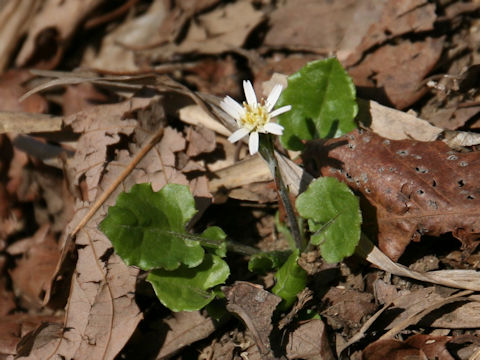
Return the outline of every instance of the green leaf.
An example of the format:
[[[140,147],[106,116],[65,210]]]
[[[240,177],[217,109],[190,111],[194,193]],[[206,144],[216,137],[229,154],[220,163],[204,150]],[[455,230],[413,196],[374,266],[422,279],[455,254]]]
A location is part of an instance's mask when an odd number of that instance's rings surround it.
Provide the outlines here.
[[[187,186],[170,183],[157,192],[153,192],[150,184],[138,184],[133,186],[129,193],[124,192],[119,195],[115,206],[109,208],[108,215],[100,224],[100,228],[111,241],[117,253],[127,265],[137,266],[144,270],[148,270],[156,268],[175,269],[184,264],[189,267],[196,267],[203,261],[204,251],[199,241],[193,240],[191,235],[186,233],[185,226],[196,212],[194,200]]]
[[[210,241],[203,243],[203,246],[207,248],[213,249],[215,254],[221,257],[225,257],[227,250],[225,239],[226,239],[226,234],[221,228],[216,226],[213,226],[206,229],[200,236]]]
[[[171,271],[160,269],[154,270],[148,275],[147,279],[152,285],[157,296],[163,305],[176,312],[181,311],[192,311],[201,309],[214,299],[215,293],[209,289],[219,284],[224,283],[230,273],[227,263],[217,256],[212,254],[206,254],[202,263],[197,267],[193,268],[189,268],[182,266],[175,270]]]
[[[249,261],[248,266],[249,271],[254,272],[260,273],[264,273],[271,270],[276,269],[283,265],[288,258],[292,252],[290,251],[272,251],[270,252],[262,252],[252,255]]]
[[[347,185],[334,178],[326,177],[317,179],[309,185],[308,189],[297,198],[296,203],[296,207],[300,215],[308,220],[309,230],[316,233],[311,238],[312,245],[320,245],[320,250],[323,257],[326,261],[331,263],[340,261],[345,257],[352,255],[360,239],[361,230],[360,227],[362,220],[358,199],[348,187]]]
[[[356,128],[354,120],[358,110],[355,87],[350,77],[336,58],[327,59],[311,62],[306,65],[296,73],[290,76],[288,80],[288,86],[282,94],[277,104],[278,107],[288,105],[292,106],[291,110],[279,116],[279,122],[284,128],[284,132],[280,139],[283,146],[292,150],[303,150],[302,140],[309,140],[317,138],[324,138],[337,137],[349,132]]]
[[[296,295],[305,288],[307,280],[307,272],[299,266],[297,262],[300,256],[300,252],[297,248],[289,257],[287,260],[275,275],[276,283],[272,290],[273,293],[281,297],[283,301],[279,308],[285,309],[289,308],[293,304],[296,299]]]

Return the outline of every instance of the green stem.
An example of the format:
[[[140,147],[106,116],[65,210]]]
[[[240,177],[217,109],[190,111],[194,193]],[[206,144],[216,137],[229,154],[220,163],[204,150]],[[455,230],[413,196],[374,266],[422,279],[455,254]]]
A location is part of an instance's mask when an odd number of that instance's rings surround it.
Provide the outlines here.
[[[304,250],[303,238],[301,235],[293,207],[290,201],[288,190],[283,181],[275,154],[271,135],[261,135],[260,140],[259,152],[267,163],[269,167],[277,187],[280,198],[284,206],[286,212],[288,224],[297,248],[301,250]]]

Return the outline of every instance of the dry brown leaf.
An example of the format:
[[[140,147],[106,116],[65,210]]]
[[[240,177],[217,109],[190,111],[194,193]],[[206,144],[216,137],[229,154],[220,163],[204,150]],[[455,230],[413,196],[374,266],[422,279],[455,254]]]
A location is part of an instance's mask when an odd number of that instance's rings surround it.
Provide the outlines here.
[[[419,326],[425,326],[435,328],[460,329],[479,328],[479,318],[478,311],[480,307],[479,298],[477,295],[470,295],[467,299],[460,302],[451,307],[446,308],[445,311],[437,312],[432,315],[427,315],[418,322]],[[404,292],[393,301],[393,306],[403,310],[385,329],[393,328],[406,319],[427,308],[436,302],[440,301],[453,293],[453,291],[444,289],[441,293],[437,288],[429,287],[416,290],[406,293]]]
[[[384,106],[374,101],[366,101],[358,98],[359,106],[359,119],[375,133],[385,138],[392,140],[399,140],[410,139],[422,141],[433,141],[438,139],[443,130],[442,129],[432,125],[428,122],[413,115],[408,113]]]
[[[220,134],[226,136],[230,136],[231,132],[221,124],[214,119],[208,114],[198,105],[187,105],[189,106],[182,107],[179,111],[179,118],[184,122],[191,125],[200,125],[212,130]]]
[[[13,310],[14,310],[16,306],[14,293],[10,290],[7,289],[7,280],[5,266],[7,263],[7,258],[5,255],[1,255],[0,258],[0,318],[5,316]]]
[[[198,311],[193,312],[181,312],[175,313],[169,318],[165,319],[165,323],[168,329],[164,329],[166,335],[159,353],[156,358],[158,360],[167,358],[169,357],[182,348],[207,337],[215,330],[215,323],[211,317],[207,317],[203,315]]]
[[[263,13],[253,7],[250,1],[240,0],[236,2],[227,4],[211,12],[199,16],[197,20],[191,24],[190,28],[185,38],[178,47],[174,48],[173,52],[183,53],[198,52],[204,54],[217,54],[239,48],[243,45],[247,37],[250,33],[263,19]]]
[[[334,357],[329,344],[325,326],[321,319],[313,319],[302,323],[289,335],[289,339],[286,348],[286,354],[288,359],[295,359],[299,358],[309,360],[333,360]]]
[[[137,123],[134,119],[123,118],[126,112],[133,111],[150,103],[150,99],[143,99],[135,98],[118,104],[96,106],[82,111],[65,118],[65,124],[71,126],[74,132],[81,133],[88,133],[88,136],[83,136],[78,140],[77,145],[78,150],[74,159],[68,160],[68,165],[71,170],[72,176],[70,180],[73,185],[79,187],[81,182],[85,182],[87,193],[81,195],[85,200],[92,201],[96,198],[98,190],[97,185],[103,173],[107,152],[107,147],[118,143],[121,139],[122,134],[128,136],[132,134]]]
[[[48,106],[46,100],[41,95],[37,94],[32,95],[31,97],[23,101],[19,100],[26,90],[22,85],[25,82],[32,78],[32,74],[25,70],[10,70],[0,76],[0,97],[2,100],[0,107],[0,111],[17,112],[40,113],[46,112]],[[8,124],[2,124],[2,127],[8,127],[10,125]],[[43,131],[41,128],[37,127],[37,131]]]
[[[80,84],[67,86],[65,93],[63,96],[62,107],[64,116],[68,116],[99,104],[101,103],[105,103],[110,99],[104,94],[97,90],[93,84],[89,83],[82,83]]]
[[[273,328],[272,323],[272,315],[276,307],[280,303],[281,298],[263,289],[261,286],[242,281],[238,281],[232,286],[228,287],[224,287],[223,291],[227,300],[227,310],[235,314],[241,318],[252,334],[258,349],[263,359],[270,360],[275,358],[272,351],[270,341],[270,334]]]
[[[451,337],[447,336],[436,336],[420,334],[415,334],[406,340],[405,343],[418,349],[422,350],[429,359],[444,360],[454,360],[454,358],[447,349],[446,344],[450,342]]]
[[[380,340],[372,343],[367,346],[362,353],[362,360],[383,360],[387,359],[392,360],[429,360],[423,351],[398,340]]]
[[[41,1],[37,0],[28,0],[24,1],[8,1],[0,3],[0,72],[3,72],[11,59],[12,53],[16,48],[20,39],[25,33],[34,15],[37,13],[39,5],[41,5]]]
[[[321,313],[327,318],[330,325],[335,328],[344,327],[354,328],[359,326],[363,318],[375,311],[376,307],[373,301],[373,296],[369,293],[362,292],[351,289],[342,289],[335,287],[331,287],[322,298],[322,302],[326,303],[326,309]]]
[[[25,307],[32,308],[40,308],[43,304],[43,297],[45,293],[49,291],[50,284],[55,271],[56,264],[60,257],[60,249],[53,235],[50,231],[50,226],[46,224],[39,228],[32,237],[15,242],[7,248],[7,252],[18,255],[22,253],[22,257],[16,262],[16,266],[11,270],[10,274],[16,294],[21,297]]]
[[[204,153],[208,153],[213,151],[216,147],[215,133],[211,130],[204,127],[199,127],[195,128],[191,127],[187,131],[187,141],[189,142],[186,153],[190,157],[194,157]]]
[[[480,235],[480,224],[478,220],[479,201],[477,176],[475,170],[480,159],[477,152],[461,153],[452,150],[441,141],[429,142],[421,142],[409,140],[395,141],[385,139],[370,132],[355,131],[343,137],[328,141],[322,145],[318,142],[313,142],[308,145],[304,158],[305,163],[314,172],[313,166],[324,175],[336,177],[361,193],[376,209],[376,217],[369,220],[378,224],[378,237],[380,249],[393,259],[398,259],[412,240],[419,240],[423,234],[437,236],[451,231],[467,248],[474,246],[474,240]]]
[[[436,10],[435,4],[432,4],[425,0],[404,0],[402,1],[388,0],[383,7],[381,15],[377,21],[373,22],[361,42],[350,57],[345,62],[347,66],[358,62],[365,53],[374,46],[387,42],[387,41],[405,34],[433,30],[434,23],[436,19],[435,9]]]
[[[58,323],[62,321],[62,316],[36,315],[32,315],[21,313],[14,314],[0,317],[0,357],[7,359],[14,358],[12,357],[17,354],[18,348],[21,348],[24,341],[23,337],[27,336],[37,328],[38,329],[43,327],[50,323],[54,326],[59,327]],[[8,355],[13,356],[9,358]]]
[[[232,56],[229,55],[225,58],[207,58],[199,61],[188,69],[188,74],[185,75],[185,81],[192,84],[197,88],[199,92],[207,93],[222,97],[226,95],[229,95],[234,98],[241,98],[243,95],[239,85],[243,79],[238,71],[236,61]]]
[[[76,29],[89,13],[105,0],[86,0],[82,1],[72,0],[67,0],[60,2],[56,0],[45,0],[40,10],[32,20],[31,24],[28,29],[28,34],[17,57],[15,62],[18,67],[22,67],[28,64],[34,64],[38,67],[51,69],[55,67],[59,62]]]
[[[374,96],[378,99],[392,104],[397,108],[402,109],[412,104],[423,96],[427,90],[422,83],[427,74],[431,72],[439,59],[443,49],[444,38],[428,38],[423,41],[412,42],[404,41],[397,45],[385,45],[365,56],[359,64],[346,68],[358,88],[359,94],[370,97]]]
[[[267,34],[265,41],[266,46],[278,48],[287,48],[293,50],[308,50],[325,53],[339,52],[347,54],[355,49],[370,26],[380,18],[382,8],[387,0],[377,1],[366,0],[362,1],[349,0],[332,2],[328,1],[302,0],[289,0],[282,7],[279,3],[279,8],[272,12],[270,18],[271,28]]]
[[[128,19],[103,38],[99,52],[95,45],[86,51],[82,63],[83,66],[107,72],[133,72],[138,71],[150,64],[139,63],[138,56],[147,56],[152,52],[148,50],[149,45],[154,45],[161,40],[161,35],[158,29],[167,18],[166,2],[162,0],[155,0],[150,6],[148,10],[140,16]],[[142,47],[146,49],[141,51]]]

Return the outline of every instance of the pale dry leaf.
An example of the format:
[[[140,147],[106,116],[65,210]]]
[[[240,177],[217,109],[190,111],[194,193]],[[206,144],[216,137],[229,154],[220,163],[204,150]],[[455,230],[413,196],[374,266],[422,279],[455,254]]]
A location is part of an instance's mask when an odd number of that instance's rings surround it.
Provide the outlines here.
[[[385,45],[366,55],[360,63],[347,68],[349,74],[358,88],[359,93],[375,96],[385,102],[389,102],[399,109],[405,108],[421,98],[429,90],[422,85],[425,77],[432,71],[439,60],[443,50],[444,38],[426,38],[425,40],[416,42],[404,41],[396,45]]]
[[[3,72],[11,59],[12,53],[18,45],[20,38],[25,34],[32,19],[38,11],[38,7],[41,5],[42,1],[36,0],[24,0],[20,1],[10,1],[4,2],[3,6],[0,6],[0,72]]]
[[[13,356],[21,353],[23,346],[28,345],[28,341],[29,335],[33,334],[45,327],[49,327],[58,329],[62,326],[59,324],[62,320],[62,316],[37,315],[21,313],[16,313],[1,317],[0,318],[0,322],[3,326],[0,326],[0,357],[7,359],[13,359]],[[38,359],[39,360],[43,360],[46,358]],[[59,334],[57,331],[57,337]]]
[[[207,128],[203,127],[195,127],[197,128],[190,127],[187,131],[187,141],[189,142],[186,154],[190,157],[194,157],[202,154],[211,152],[216,149],[215,133],[211,130]]]
[[[372,22],[367,32],[361,42],[352,54],[346,61],[346,65],[353,64],[357,62],[366,52],[374,46],[382,44],[387,41],[405,34],[433,30],[435,19],[436,21],[436,6],[425,0],[408,0],[400,1],[390,0],[386,2],[381,11],[381,15],[377,21]]]
[[[265,46],[277,48],[287,48],[293,50],[307,50],[325,53],[338,53],[343,58],[353,51],[360,42],[370,26],[380,18],[382,9],[385,5],[386,0],[378,1],[364,0],[360,1],[354,0],[332,2],[328,1],[302,0],[291,0],[281,3],[277,3],[278,8],[270,15],[271,27],[265,39]]]
[[[432,125],[430,123],[411,114],[388,107],[371,100],[368,101],[359,99],[359,119],[368,126],[372,131],[381,136],[388,139],[395,140],[412,139],[422,141],[432,141],[437,140],[443,129]]]
[[[78,187],[83,178],[88,190],[84,195],[87,200],[92,201],[96,196],[98,191],[97,186],[104,170],[107,152],[107,147],[117,143],[121,140],[121,134],[128,136],[132,134],[137,123],[134,119],[124,119],[123,117],[126,112],[133,111],[149,104],[150,99],[143,99],[135,98],[132,100],[128,100],[118,104],[96,106],[69,116],[64,120],[65,124],[71,126],[74,132],[81,133],[88,133],[88,136],[83,136],[78,140],[77,145],[78,150],[74,159],[69,159],[68,164],[71,174],[71,180],[73,184]]]
[[[14,310],[16,306],[14,293],[10,288],[10,284],[8,284],[8,279],[6,275],[7,255],[1,255],[0,258],[0,318],[7,315]]]
[[[208,114],[198,105],[188,105],[179,109],[179,118],[184,122],[191,125],[201,125],[218,133],[222,135],[227,136],[231,135],[231,131],[230,131],[221,124],[215,120]]]
[[[298,326],[289,336],[288,342],[286,346],[286,354],[288,359],[295,359],[300,358],[308,360],[333,360],[334,358],[328,339],[326,328],[322,320],[320,319],[313,319],[300,323]]]
[[[148,49],[149,45],[158,43],[161,38],[159,29],[162,23],[167,17],[166,3],[162,0],[155,0],[150,6],[146,12],[139,16],[134,18],[129,18],[103,38],[99,52],[94,45],[86,51],[82,62],[82,66],[110,72],[133,72],[141,70],[142,66],[137,60],[139,53],[147,57],[149,53]],[[146,48],[142,51],[137,49]]]
[[[156,358],[158,360],[167,358],[184,347],[209,336],[216,328],[214,320],[210,317],[202,315],[198,310],[193,312],[181,312],[175,313],[170,317],[164,320],[165,324],[168,329],[165,330],[166,335],[160,350]]]
[[[258,26],[264,17],[262,12],[254,8],[250,1],[242,0],[236,2],[227,4],[208,13],[199,16],[197,20],[191,24],[190,28],[185,38],[178,47],[173,48],[171,51],[179,53],[185,53],[196,52],[204,54],[217,54],[234,49],[239,48],[243,45],[247,37],[256,26]]]
[[[61,130],[63,123],[63,117],[43,114],[20,112],[10,112],[0,111],[0,133],[9,133],[26,134],[36,132],[52,132]]]
[[[89,13],[98,6],[105,0],[86,0],[82,1],[72,0],[67,0],[59,2],[58,0],[45,0],[41,9],[32,20],[31,24],[28,29],[27,37],[20,50],[15,62],[18,67],[23,67],[34,58],[36,52],[41,50],[40,48],[50,41],[57,51],[52,53],[43,62],[43,67],[52,68],[59,62],[76,29]]]
[[[272,320],[272,316],[275,309],[281,301],[281,298],[265,290],[261,286],[242,281],[236,281],[233,286],[221,288],[227,300],[227,310],[239,316],[243,321],[252,334],[256,345],[262,358],[266,360],[272,360],[276,359],[271,348],[270,335],[273,329]]]
[[[24,101],[20,101],[21,97],[26,90],[23,83],[31,79],[33,74],[26,70],[10,70],[0,76],[0,97],[2,101],[0,105],[0,110],[4,111],[13,112],[42,113],[46,112],[48,105],[46,100],[41,95],[37,94],[34,95]],[[9,124],[5,124],[4,126],[9,126]]]
[[[478,272],[474,270],[441,270],[422,273],[412,270],[398,263],[394,262],[367,239],[362,238],[356,252],[368,261],[383,270],[392,274],[406,277],[431,283],[447,286],[454,288],[465,289],[480,291],[480,277]]]
[[[52,233],[48,224],[43,224],[32,237],[16,242],[6,249],[8,253],[22,253],[22,257],[16,262],[16,266],[10,273],[14,289],[16,293],[21,299],[25,306],[36,308],[40,308],[43,304],[43,294],[47,292],[51,284],[51,280],[54,273],[56,264],[60,257],[60,249]],[[18,252],[19,246],[23,247],[22,251]]]

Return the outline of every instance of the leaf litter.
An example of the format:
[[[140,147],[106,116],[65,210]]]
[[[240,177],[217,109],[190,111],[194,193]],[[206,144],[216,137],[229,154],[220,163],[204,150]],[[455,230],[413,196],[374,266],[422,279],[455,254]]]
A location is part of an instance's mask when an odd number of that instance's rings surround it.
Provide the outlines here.
[[[135,357],[141,347],[146,358],[198,358],[220,359],[276,357],[273,347],[289,359],[352,358],[472,358],[478,350],[478,295],[454,292],[456,288],[479,290],[477,273],[478,205],[477,157],[478,132],[478,23],[476,2],[386,1],[333,2],[209,1],[127,1],[121,5],[96,0],[79,5],[74,1],[45,1],[0,6],[2,48],[0,90],[3,95],[0,117],[2,157],[0,161],[0,261],[1,356],[44,359],[57,354],[71,359]],[[312,163],[325,175],[338,177],[362,197],[365,231],[395,263],[368,242],[341,265],[325,265],[314,256],[308,259],[315,302],[298,302],[286,327],[280,330],[274,304],[257,302],[269,293],[253,284],[273,285],[271,278],[248,275],[250,283],[242,283],[257,295],[238,297],[234,313],[245,321],[244,328],[232,317],[224,323],[213,321],[205,312],[169,314],[155,299],[138,269],[126,267],[112,250],[111,244],[97,228],[119,192],[141,182],[150,182],[156,191],[168,183],[187,184],[202,204],[203,218],[195,218],[190,227],[226,222],[226,234],[266,250],[282,250],[283,236],[272,229],[275,195],[268,169],[256,158],[245,159],[245,146],[238,152],[224,140],[230,126],[216,122],[214,95],[240,97],[240,81],[254,75],[256,89],[276,71],[289,75],[308,62],[335,53],[353,79],[361,98],[359,119],[368,130],[349,133],[342,138],[308,146],[302,162],[313,174]],[[293,194],[299,194],[312,177],[292,162],[293,158],[279,157]],[[228,282],[235,288],[248,272],[244,257],[235,257],[236,270]],[[131,170],[127,167],[160,128],[163,135]],[[13,70],[13,66],[67,71],[36,74],[53,80],[42,84],[26,70]],[[106,199],[101,198],[116,180],[120,182]],[[380,338],[395,328],[396,340]],[[319,318],[304,320],[307,311],[319,313]],[[364,265],[359,257],[376,264],[377,270]],[[85,217],[100,198],[98,209]],[[254,213],[244,219],[236,213]],[[79,66],[92,72],[72,71]],[[51,156],[40,155],[48,146]],[[206,94],[190,93],[188,87]]]

